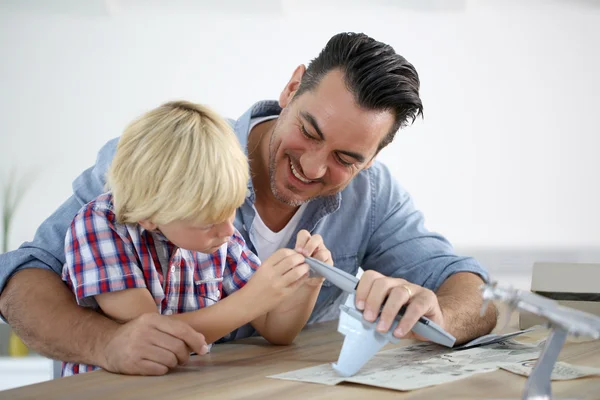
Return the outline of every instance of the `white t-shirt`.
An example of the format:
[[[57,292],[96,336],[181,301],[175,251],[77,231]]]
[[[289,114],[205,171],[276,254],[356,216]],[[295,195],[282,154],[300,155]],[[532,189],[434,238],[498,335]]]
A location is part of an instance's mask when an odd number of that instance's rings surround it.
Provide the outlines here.
[[[287,245],[299,222],[308,203],[305,203],[298,209],[292,218],[280,232],[274,232],[265,225],[253,204],[254,210],[256,214],[249,232],[251,238],[256,250],[258,256],[261,261],[265,260],[277,250]],[[269,120],[277,118],[277,116],[269,116],[265,117],[255,118],[251,120],[250,131],[258,124]]]
[[[266,226],[253,205],[256,214],[250,231],[250,235],[258,256],[261,261],[265,261],[270,256],[278,249],[286,246],[291,238],[297,226],[308,203],[304,203],[296,212],[292,218],[280,232],[274,232]]]

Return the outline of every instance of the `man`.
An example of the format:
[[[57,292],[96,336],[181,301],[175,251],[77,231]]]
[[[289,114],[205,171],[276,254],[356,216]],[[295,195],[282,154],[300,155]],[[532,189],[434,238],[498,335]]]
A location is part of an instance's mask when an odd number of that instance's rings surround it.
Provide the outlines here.
[[[374,160],[378,152],[391,142],[397,130],[409,124],[422,114],[418,76],[413,66],[390,47],[363,34],[342,33],[333,37],[315,60],[306,68],[302,65],[297,68],[276,102],[259,102],[233,124],[238,139],[247,150],[251,172],[246,201],[237,212],[235,224],[250,248],[263,260],[280,247],[294,247],[297,232],[306,228],[313,236],[321,235],[333,258],[336,267],[355,274],[360,266],[365,270],[357,289],[356,304],[367,320],[374,321],[383,305],[378,330],[387,331],[402,305],[409,303],[405,316],[393,334],[404,337],[420,316],[425,315],[454,335],[459,343],[487,333],[495,326],[495,309],[491,306],[483,317],[478,316],[481,303],[479,288],[488,275],[474,259],[456,256],[445,239],[424,229],[422,214],[415,209],[409,196],[395,181],[386,167]],[[98,365],[107,370],[124,373],[158,374],[187,361],[189,350],[200,349],[204,339],[186,325],[168,323],[158,315],[146,315],[122,325],[78,307],[58,275],[64,261],[63,240],[68,225],[81,206],[102,192],[105,174],[116,148],[116,138],[100,151],[96,165],[83,173],[74,183],[74,194],[39,228],[34,241],[0,257],[0,311],[28,345],[45,355],[62,360]],[[337,305],[343,299],[341,291],[325,281],[308,323],[333,317]],[[239,338],[253,333],[249,327],[242,327],[234,335]],[[318,252],[319,248],[297,249],[307,255]]]

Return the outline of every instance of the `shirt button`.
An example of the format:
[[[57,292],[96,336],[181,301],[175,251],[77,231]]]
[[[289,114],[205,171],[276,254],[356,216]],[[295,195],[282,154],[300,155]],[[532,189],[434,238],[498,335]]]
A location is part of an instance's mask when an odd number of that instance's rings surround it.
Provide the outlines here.
[[[165,310],[164,315],[171,315],[172,313],[172,311],[170,310]]]
[[[171,266],[171,273],[175,273],[175,266]]]
[[[217,290],[216,293],[216,297],[219,298],[220,298],[221,293],[220,290]]]

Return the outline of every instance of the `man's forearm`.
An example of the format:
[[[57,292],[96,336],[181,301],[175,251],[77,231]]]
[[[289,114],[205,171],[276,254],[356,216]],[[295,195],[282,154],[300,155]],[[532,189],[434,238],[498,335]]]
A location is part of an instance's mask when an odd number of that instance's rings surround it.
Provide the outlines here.
[[[466,342],[472,339],[489,333],[495,327],[497,318],[497,312],[494,305],[490,304],[484,316],[480,316],[480,311],[483,304],[480,287],[484,281],[476,274],[465,272],[461,272],[450,276],[440,287],[436,293],[440,307],[443,313],[446,330],[455,336],[457,340],[457,344]]]
[[[118,327],[117,323],[92,310],[78,306],[73,295],[57,274],[45,269],[31,268],[17,272],[8,282],[0,298],[0,311],[20,338],[33,350],[45,356],[58,360],[104,366],[105,362],[102,350]]]

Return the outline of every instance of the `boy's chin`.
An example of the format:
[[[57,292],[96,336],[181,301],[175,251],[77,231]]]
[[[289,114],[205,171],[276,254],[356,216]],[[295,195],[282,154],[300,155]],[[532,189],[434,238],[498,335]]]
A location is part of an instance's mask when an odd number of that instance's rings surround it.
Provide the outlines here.
[[[206,254],[211,254],[217,251],[223,244],[222,244],[215,246],[202,249],[203,250],[195,250],[197,251]]]

